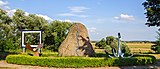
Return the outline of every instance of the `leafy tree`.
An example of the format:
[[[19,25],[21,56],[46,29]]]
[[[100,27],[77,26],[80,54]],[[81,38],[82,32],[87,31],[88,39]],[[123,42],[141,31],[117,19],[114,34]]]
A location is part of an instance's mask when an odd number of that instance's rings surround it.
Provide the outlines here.
[[[146,26],[147,24],[149,27],[152,26],[160,26],[160,0],[146,0],[147,1],[143,2],[142,6],[143,4],[144,7],[146,11],[145,13],[147,20]]]
[[[105,41],[104,37],[103,39],[102,37],[101,41],[98,42],[97,41],[96,46],[100,48],[105,49],[109,52],[110,50],[110,53],[112,48],[113,48],[117,50],[118,50],[118,39],[112,36],[107,36]],[[120,46],[121,44],[121,49],[123,53],[130,53],[130,50],[126,44],[126,43],[121,41],[120,44],[121,42]]]
[[[111,45],[111,43],[115,41],[115,38],[112,36],[107,36],[106,39],[106,43],[107,45]]]
[[[44,42],[47,46],[48,44],[47,49],[55,51],[58,51],[58,48],[63,40],[65,39],[68,33],[66,32],[68,32],[70,27],[71,27],[72,24],[68,22],[54,21],[52,21],[49,26],[49,32],[45,38],[45,42]]]
[[[12,18],[14,25],[14,29],[16,37],[15,40],[17,44],[20,44],[21,32],[23,30],[42,30],[43,31],[42,35],[43,33],[43,37],[42,40],[45,41],[44,39],[48,33],[49,25],[48,21],[43,18],[38,16],[34,14],[25,15],[25,14],[26,13],[21,10],[17,9]],[[33,40],[37,38],[35,37],[34,36],[36,35],[30,34],[30,36],[33,36],[34,38],[30,40],[30,42],[31,44],[37,44],[37,42],[35,43],[35,40]]]
[[[143,4],[144,7],[146,11],[145,13],[147,20],[146,26],[147,24],[149,27],[152,26],[158,26],[156,27],[160,26],[160,0],[146,0],[147,1],[143,2],[142,6]],[[156,52],[156,53],[160,53],[160,33],[158,32],[157,31],[158,36],[157,41],[156,39],[155,45],[154,45],[150,48]]]
[[[114,48],[117,49],[118,48],[117,45],[118,45],[117,42],[118,42],[116,38],[112,36],[107,36],[106,39],[106,44],[110,46],[112,47],[110,48]]]
[[[105,48],[107,44],[106,45],[106,41],[103,37],[100,41],[95,44],[95,46],[96,46],[103,49]]]
[[[125,42],[121,42],[121,47],[122,53],[129,54],[131,51]]]
[[[15,30],[21,31],[25,29],[26,27],[26,25],[28,21],[27,20],[27,16],[25,16],[25,12],[24,12],[21,10],[17,9],[12,18],[14,23]]]
[[[160,32],[157,32],[158,36],[157,35],[157,39],[154,46],[153,44],[151,48],[151,49],[157,53],[160,53]]]
[[[24,30],[42,30],[43,38],[44,46],[45,48],[53,51],[57,51],[59,46],[61,43],[66,37],[70,27],[73,24],[69,22],[56,21],[58,20],[50,22],[52,23],[48,23],[48,21],[43,18],[38,16],[34,14],[25,15],[25,12],[19,9],[18,8],[12,17],[10,17],[8,16],[6,11],[0,9],[0,40],[0,51],[2,51],[12,49],[12,50],[19,49],[20,47],[21,35],[21,31]],[[31,38],[29,37],[31,44],[34,44],[38,42],[34,41],[36,39],[37,41],[37,38],[35,37]],[[26,35],[33,36],[37,36],[37,34],[28,34]]]
[[[5,51],[5,49],[8,49],[12,47],[6,44],[10,44],[13,42],[11,41],[9,40],[13,38],[10,37],[14,36],[12,34],[12,28],[11,24],[12,26],[12,21],[8,15],[7,16],[7,12],[1,9],[0,10],[0,51]]]

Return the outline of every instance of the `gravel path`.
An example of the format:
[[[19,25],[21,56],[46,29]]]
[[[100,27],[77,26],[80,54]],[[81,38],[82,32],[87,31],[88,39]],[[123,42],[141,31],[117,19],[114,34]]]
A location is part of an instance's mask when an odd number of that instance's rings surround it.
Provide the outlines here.
[[[157,65],[145,66],[130,66],[116,67],[105,67],[91,68],[59,68],[49,67],[51,68],[47,67],[34,66],[26,65],[22,65],[12,64],[8,64],[8,63],[4,61],[0,61],[0,69],[160,69],[160,62],[157,63]]]

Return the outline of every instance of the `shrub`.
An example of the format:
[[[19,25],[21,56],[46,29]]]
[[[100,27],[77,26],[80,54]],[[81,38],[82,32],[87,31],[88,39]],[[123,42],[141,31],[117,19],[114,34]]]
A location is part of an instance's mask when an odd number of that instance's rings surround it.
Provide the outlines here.
[[[58,53],[52,53],[50,54],[44,54],[40,55],[43,57],[47,57],[51,56],[54,57],[58,57]]]
[[[154,44],[156,45],[152,45],[151,49],[157,53],[160,53],[160,32],[157,31],[158,37],[157,35],[157,39]]]
[[[95,44],[95,46],[103,49],[107,46],[106,41],[103,37],[100,41]]]
[[[137,65],[141,65],[154,64],[155,62],[154,60],[156,59],[152,57],[141,57],[125,58],[103,58],[87,57],[55,57],[51,58],[47,57],[36,57],[32,56],[20,55],[9,55],[8,57],[7,55],[6,61],[9,63],[17,64],[32,65],[42,66],[53,67],[62,67],[60,68],[72,67],[76,68],[83,67],[94,67],[109,66],[124,66]]]
[[[107,36],[105,40],[103,37],[100,41],[95,44],[95,46],[101,48],[99,49],[104,49],[108,52],[112,52],[112,49],[118,50],[118,38],[111,36]],[[126,54],[130,54],[131,51],[130,50],[126,43],[124,41],[120,41],[120,44],[122,52]]]

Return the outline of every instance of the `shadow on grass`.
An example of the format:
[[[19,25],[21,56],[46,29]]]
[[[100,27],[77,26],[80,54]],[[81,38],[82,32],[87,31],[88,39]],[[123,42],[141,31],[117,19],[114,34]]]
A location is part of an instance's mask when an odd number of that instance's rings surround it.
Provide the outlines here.
[[[14,54],[18,54],[20,53],[12,52],[0,52],[0,60],[6,60],[4,59],[8,56],[6,55]]]
[[[107,56],[111,54],[100,53],[96,53],[94,57],[109,57]]]

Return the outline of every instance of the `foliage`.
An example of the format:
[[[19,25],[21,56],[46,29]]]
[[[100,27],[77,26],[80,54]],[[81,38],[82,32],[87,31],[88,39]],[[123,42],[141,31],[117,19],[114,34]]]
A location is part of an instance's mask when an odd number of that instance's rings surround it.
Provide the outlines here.
[[[72,23],[68,22],[57,21],[51,21],[50,23],[42,17],[35,15],[37,14],[32,14],[26,15],[25,12],[19,9],[17,9],[13,16],[10,17],[8,16],[6,11],[0,9],[0,41],[0,51],[12,50],[19,49],[21,45],[21,31],[24,30],[41,30],[43,35],[42,38],[44,46],[44,48],[54,51],[57,51],[58,48],[61,43],[65,38],[67,34]],[[35,34],[28,34],[25,36],[30,36],[24,41],[29,41],[26,43],[34,44],[38,44],[38,39]]]
[[[63,68],[66,67],[64,68],[71,67],[77,68],[82,67],[95,67],[110,66],[124,66],[139,65],[143,65],[154,64],[156,59],[152,57],[141,57],[125,58],[102,58],[86,57],[59,57],[53,58],[41,57],[37,57],[22,55],[9,55],[8,57],[7,55],[6,61],[9,63],[17,64],[32,65],[52,67],[59,67]]]
[[[50,54],[46,53],[48,54],[43,54],[40,56],[45,57],[50,57],[50,56],[54,57],[58,57],[58,53],[52,53]]]
[[[102,48],[106,47],[107,46],[106,41],[103,37],[100,41],[95,44],[97,47]]]
[[[106,39],[106,44],[109,45],[110,45],[114,42],[116,42],[115,37],[111,36],[107,36]]]
[[[15,48],[13,44],[11,43],[15,41],[12,41],[13,38],[10,37],[14,37],[13,34],[12,28],[13,29],[12,25],[12,21],[10,17],[8,16],[6,11],[0,9],[0,51],[4,51],[5,49],[8,50],[12,48],[13,50]]]
[[[160,6],[159,8],[160,4],[160,0],[146,0],[147,1],[143,2],[142,6],[143,4],[144,7],[146,11],[145,13],[147,20],[146,26],[147,24],[149,27],[152,26],[160,26],[160,16],[159,18],[160,12]]]
[[[117,50],[118,50],[118,39],[112,36],[107,36],[106,39],[106,41],[103,37],[101,41],[97,42],[95,46],[97,46],[97,47],[105,49],[109,52],[110,50],[110,53],[112,48],[113,48]],[[120,46],[121,44],[121,49],[123,53],[130,53],[130,49],[129,48],[126,44],[126,43],[121,41],[120,44],[121,42]]]
[[[157,32],[158,36],[157,35],[157,39],[154,46],[153,44],[151,48],[151,49],[157,53],[160,53],[160,32]]]
[[[71,27],[72,24],[68,22],[54,21],[52,21],[49,26],[49,33],[46,35],[44,43],[45,44],[47,49],[55,51],[58,51],[58,47],[59,47],[61,43],[66,37],[70,27]]]

